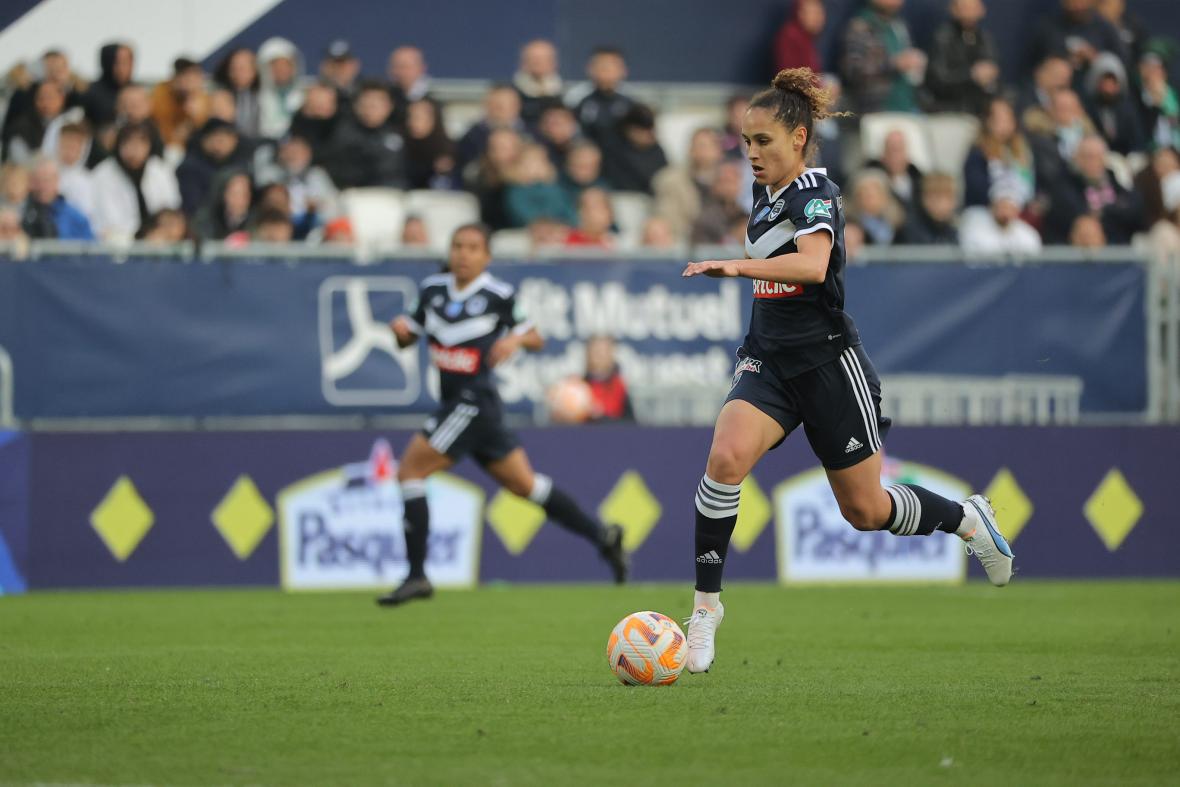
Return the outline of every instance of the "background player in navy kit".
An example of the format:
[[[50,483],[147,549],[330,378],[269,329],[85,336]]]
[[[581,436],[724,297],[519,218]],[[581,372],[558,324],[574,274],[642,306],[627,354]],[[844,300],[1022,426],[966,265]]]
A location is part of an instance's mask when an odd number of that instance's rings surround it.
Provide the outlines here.
[[[429,520],[425,480],[434,473],[446,469],[469,454],[506,490],[539,503],[554,522],[593,543],[610,566],[616,582],[625,582],[627,570],[620,526],[604,527],[584,513],[568,494],[553,485],[551,478],[533,471],[526,453],[502,422],[502,406],[491,370],[520,350],[537,351],[543,346],[543,338],[517,310],[514,288],[485,272],[490,262],[489,230],[481,225],[465,225],[453,233],[448,272],[426,278],[421,284],[418,302],[410,315],[398,316],[390,325],[401,348],[427,336],[433,361],[440,373],[441,406],[408,445],[397,472],[405,507],[405,536],[410,571],[403,584],[377,601],[386,607],[433,595],[433,589],[425,574]]]
[[[890,422],[880,414],[880,383],[850,317],[844,311],[844,222],[839,188],[822,174],[805,166],[813,147],[813,122],[830,115],[830,96],[808,68],[784,70],[749,105],[741,130],[755,178],[755,203],[746,232],[747,259],[689,263],[682,275],[753,278],[755,300],[748,333],[739,352],[732,390],[717,419],[706,471],[696,490],[696,591],[688,638],[688,671],[706,672],[714,659],[714,637],[725,612],[719,598],[728,544],[736,523],[742,482],[759,459],[801,423],[811,447],[824,466],[843,515],[856,530],[888,530],[900,536],[927,535],[939,530],[958,534],[979,558],[993,584],[1006,585],[1012,573],[1012,552],[998,530],[990,503],[977,494],[960,504],[908,483],[881,487],[881,440]]]

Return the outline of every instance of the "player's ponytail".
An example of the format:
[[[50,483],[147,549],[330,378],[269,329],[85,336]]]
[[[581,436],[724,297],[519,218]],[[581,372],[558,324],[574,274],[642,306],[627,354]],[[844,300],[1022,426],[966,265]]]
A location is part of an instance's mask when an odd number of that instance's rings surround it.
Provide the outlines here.
[[[750,108],[764,108],[771,112],[774,118],[790,131],[802,126],[807,132],[807,155],[815,149],[813,129],[815,121],[844,114],[833,111],[834,98],[832,91],[822,86],[819,76],[808,67],[779,70],[771,83],[771,87],[760,92],[751,99]]]

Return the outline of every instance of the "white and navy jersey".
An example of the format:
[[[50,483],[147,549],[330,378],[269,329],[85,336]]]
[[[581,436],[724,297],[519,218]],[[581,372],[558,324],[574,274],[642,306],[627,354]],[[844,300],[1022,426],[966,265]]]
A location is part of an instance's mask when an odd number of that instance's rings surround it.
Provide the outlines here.
[[[429,276],[421,282],[418,300],[409,316],[415,333],[427,338],[432,359],[440,374],[441,399],[445,402],[466,393],[499,400],[487,356],[495,341],[508,332],[525,333],[532,327],[517,307],[514,287],[485,272],[459,291],[453,275],[448,273]]]
[[[750,259],[766,259],[798,251],[796,242],[799,237],[818,232],[830,236],[832,247],[826,276],[823,284],[794,284],[753,280],[754,302],[749,329],[744,345],[751,355],[771,364],[779,376],[785,379],[836,359],[848,347],[854,346],[860,342],[854,323],[844,311],[844,280],[845,256],[843,203],[839,187],[819,171],[810,170],[773,194],[768,187],[754,185],[754,205],[747,228],[745,250]]]

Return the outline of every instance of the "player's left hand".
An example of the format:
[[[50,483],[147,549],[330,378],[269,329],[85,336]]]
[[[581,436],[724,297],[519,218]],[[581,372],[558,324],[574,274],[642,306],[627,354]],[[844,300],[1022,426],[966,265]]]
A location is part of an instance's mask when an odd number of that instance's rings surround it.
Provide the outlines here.
[[[487,361],[489,367],[493,368],[507,360],[521,348],[521,337],[514,334],[510,334],[499,339],[495,342],[489,351]]]
[[[702,275],[717,278],[740,276],[739,262],[731,261],[706,261],[689,263],[681,274],[684,278]]]

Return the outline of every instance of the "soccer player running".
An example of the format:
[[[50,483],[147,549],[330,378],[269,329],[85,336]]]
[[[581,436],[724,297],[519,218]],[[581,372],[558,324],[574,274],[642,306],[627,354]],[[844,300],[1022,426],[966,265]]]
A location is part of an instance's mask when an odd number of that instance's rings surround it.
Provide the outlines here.
[[[491,260],[488,229],[481,225],[464,225],[452,234],[448,272],[428,277],[421,282],[418,301],[411,314],[397,317],[390,325],[400,347],[409,346],[425,335],[440,377],[441,406],[409,443],[399,466],[398,477],[405,510],[404,524],[409,573],[402,585],[377,600],[382,606],[395,606],[416,599],[430,598],[434,591],[425,573],[429,527],[426,479],[470,454],[504,489],[539,504],[554,522],[593,543],[610,567],[616,582],[625,582],[628,568],[622,544],[623,530],[617,525],[606,527],[591,518],[547,476],[532,470],[528,457],[502,419],[502,406],[491,370],[520,350],[537,351],[544,345],[541,335],[519,312],[513,287],[486,272]]]
[[[849,315],[844,312],[844,221],[840,188],[823,174],[805,166],[814,146],[813,123],[831,115],[831,97],[808,68],[781,70],[770,87],[752,98],[741,129],[754,175],[755,201],[745,240],[747,259],[689,263],[681,275],[752,278],[755,298],[748,333],[739,352],[731,390],[717,420],[705,473],[696,490],[696,593],[689,623],[687,669],[695,673],[708,671],[715,657],[715,633],[725,614],[720,598],[722,574],[739,507],[740,485],[761,457],[801,424],[813,451],[822,463],[843,516],[858,531],[888,530],[897,536],[926,536],[938,530],[958,535],[981,562],[992,584],[1004,586],[1012,576],[1012,551],[1000,533],[989,500],[976,494],[959,503],[912,484],[881,485],[882,439],[891,422],[880,413],[880,383]]]

